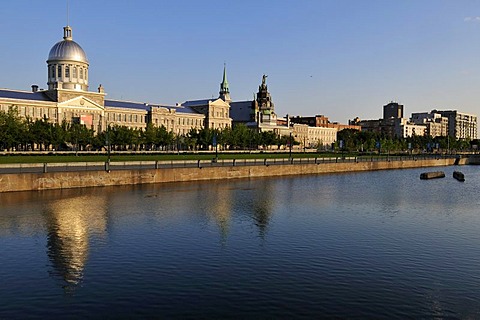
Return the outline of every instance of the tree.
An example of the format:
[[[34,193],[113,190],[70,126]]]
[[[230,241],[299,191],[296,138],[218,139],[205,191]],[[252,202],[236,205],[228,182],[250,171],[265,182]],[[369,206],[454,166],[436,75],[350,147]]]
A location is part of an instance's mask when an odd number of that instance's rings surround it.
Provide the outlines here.
[[[21,119],[18,113],[18,108],[14,106],[10,106],[7,112],[3,111],[0,111],[0,143],[3,149],[11,150],[13,148],[17,148],[23,144],[25,147],[26,143],[27,131],[26,121],[23,119]]]

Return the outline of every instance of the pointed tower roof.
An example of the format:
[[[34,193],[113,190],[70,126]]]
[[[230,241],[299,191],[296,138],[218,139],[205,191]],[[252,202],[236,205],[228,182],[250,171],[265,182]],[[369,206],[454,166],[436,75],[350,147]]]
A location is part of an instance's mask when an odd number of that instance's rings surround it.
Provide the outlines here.
[[[223,79],[221,85],[220,83],[220,87],[219,98],[220,98],[229,104],[231,101],[229,89],[229,85],[227,79],[226,69],[226,65],[224,62]]]
[[[229,85],[227,79],[226,68],[226,64],[224,64],[223,76],[223,80],[221,84],[220,85],[220,94],[229,93]]]

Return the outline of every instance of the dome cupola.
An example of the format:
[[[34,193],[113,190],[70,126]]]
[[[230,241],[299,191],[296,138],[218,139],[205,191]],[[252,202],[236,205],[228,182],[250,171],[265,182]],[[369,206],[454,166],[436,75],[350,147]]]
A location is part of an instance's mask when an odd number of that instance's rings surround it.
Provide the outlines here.
[[[80,45],[73,41],[72,34],[72,29],[69,25],[64,28],[64,36],[62,41],[60,41],[53,46],[50,51],[47,62],[48,66],[48,86],[49,90],[58,89],[66,89],[86,91],[88,90],[88,69],[89,63],[85,52]]]

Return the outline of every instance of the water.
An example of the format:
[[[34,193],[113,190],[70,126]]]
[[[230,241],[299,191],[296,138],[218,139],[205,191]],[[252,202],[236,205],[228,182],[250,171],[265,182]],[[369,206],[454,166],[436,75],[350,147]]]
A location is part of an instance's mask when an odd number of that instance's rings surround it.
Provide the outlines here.
[[[415,318],[480,318],[480,216],[478,191],[480,187],[480,167],[460,167],[467,179],[463,184],[451,178],[454,167],[439,168],[446,172],[447,178],[435,180],[419,180],[421,169],[326,175],[105,188],[0,194],[0,318],[153,318],[317,318],[321,317],[394,319]]]

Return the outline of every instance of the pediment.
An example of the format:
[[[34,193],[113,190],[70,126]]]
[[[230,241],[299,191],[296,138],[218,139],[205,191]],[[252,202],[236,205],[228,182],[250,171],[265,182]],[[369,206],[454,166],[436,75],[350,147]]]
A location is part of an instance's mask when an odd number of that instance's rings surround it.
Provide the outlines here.
[[[79,97],[76,97],[58,104],[59,107],[64,108],[80,109],[99,111],[103,111],[105,110],[104,106],[101,105],[86,97],[82,96],[77,96]]]
[[[220,106],[229,107],[230,105],[226,102],[220,98],[219,98],[215,100],[210,102],[210,105],[216,106]]]

